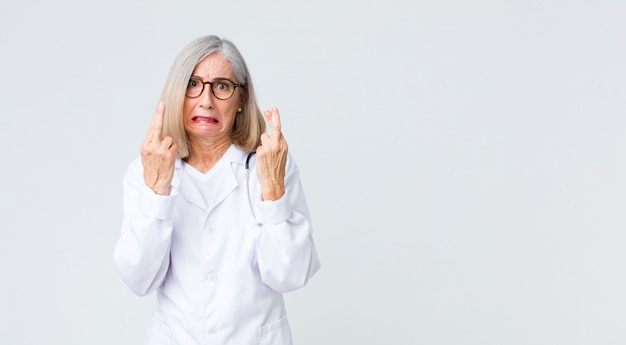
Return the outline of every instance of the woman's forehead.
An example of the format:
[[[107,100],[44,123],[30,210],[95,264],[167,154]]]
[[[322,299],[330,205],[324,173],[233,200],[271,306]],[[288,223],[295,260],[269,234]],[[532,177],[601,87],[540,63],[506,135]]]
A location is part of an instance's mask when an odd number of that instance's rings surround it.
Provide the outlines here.
[[[193,74],[200,77],[210,79],[219,78],[217,77],[233,78],[234,74],[231,66],[229,62],[223,55],[219,54],[211,54],[199,62],[194,69]]]

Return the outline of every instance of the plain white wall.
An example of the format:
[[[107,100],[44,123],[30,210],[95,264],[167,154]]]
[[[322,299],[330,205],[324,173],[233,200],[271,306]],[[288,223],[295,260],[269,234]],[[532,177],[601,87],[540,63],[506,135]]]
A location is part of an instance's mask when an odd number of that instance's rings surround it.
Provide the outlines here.
[[[305,289],[286,295],[296,344],[626,344],[626,270],[626,206],[626,5],[623,1],[483,0],[346,2],[326,0],[305,2],[216,1],[1,1],[0,6],[0,180],[4,183],[0,197],[0,344],[140,344],[154,297],[135,297],[120,284],[111,258],[121,221],[121,177],[128,163],[136,156],[172,61],[182,46],[200,35],[215,34],[234,40],[249,64],[262,107],[279,106],[287,141],[301,169],[315,227],[315,237],[324,267]]]

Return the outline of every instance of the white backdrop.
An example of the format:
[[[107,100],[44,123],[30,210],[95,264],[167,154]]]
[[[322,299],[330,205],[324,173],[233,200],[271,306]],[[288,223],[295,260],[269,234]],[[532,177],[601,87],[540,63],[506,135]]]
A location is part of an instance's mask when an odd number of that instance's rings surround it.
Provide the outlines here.
[[[0,196],[0,344],[140,344],[154,297],[136,297],[121,285],[111,259],[121,222],[121,178],[128,163],[136,156],[173,59],[183,46],[200,35],[215,34],[232,39],[249,63],[262,108],[280,107],[285,136],[301,169],[315,227],[315,236],[323,267],[306,288],[287,295],[287,305],[296,344],[626,344],[626,216],[626,3],[622,1],[474,0],[347,2],[333,1],[201,1],[0,1],[0,171],[3,187]]]

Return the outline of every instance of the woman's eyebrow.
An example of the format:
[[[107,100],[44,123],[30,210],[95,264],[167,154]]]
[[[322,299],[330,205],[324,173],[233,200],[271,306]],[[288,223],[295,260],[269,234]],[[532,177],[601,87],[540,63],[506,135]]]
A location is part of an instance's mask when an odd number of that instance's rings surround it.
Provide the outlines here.
[[[216,80],[227,80],[231,81],[231,79],[226,77],[216,77],[210,80],[212,82]],[[202,76],[195,75],[191,75],[190,78],[196,78],[201,80],[204,81],[204,78],[200,77]]]

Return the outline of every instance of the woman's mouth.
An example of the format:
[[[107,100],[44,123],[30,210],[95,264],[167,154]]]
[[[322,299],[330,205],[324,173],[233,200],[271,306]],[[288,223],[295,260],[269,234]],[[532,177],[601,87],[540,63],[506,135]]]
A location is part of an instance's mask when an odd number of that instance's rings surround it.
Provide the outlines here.
[[[192,122],[199,123],[206,123],[215,124],[219,122],[218,120],[212,117],[204,116],[194,116],[191,118]]]

